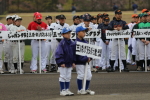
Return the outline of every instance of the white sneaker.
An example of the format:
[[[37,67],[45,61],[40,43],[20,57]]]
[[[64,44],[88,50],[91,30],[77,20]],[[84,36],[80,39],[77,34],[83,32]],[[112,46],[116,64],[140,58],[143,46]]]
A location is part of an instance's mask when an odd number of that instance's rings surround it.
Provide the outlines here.
[[[95,94],[95,92],[88,89],[89,90],[86,90],[87,93],[93,95]]]
[[[31,73],[37,73],[37,71],[35,70],[31,70]]]
[[[21,69],[21,73],[24,73],[24,70]]]
[[[47,70],[45,69],[40,72],[44,73],[47,73]]]
[[[3,70],[0,70],[0,74],[4,74]]]
[[[14,74],[15,72],[14,68],[13,70],[12,68],[11,73]]]
[[[69,96],[68,92],[65,91],[67,90],[62,90],[60,93],[61,96]]]
[[[14,72],[16,75],[18,72],[18,70],[16,68]]]
[[[11,73],[11,69],[7,72]]]
[[[59,67],[57,71],[59,73],[60,72]]]
[[[70,96],[74,95],[74,93],[73,93],[69,90],[67,89],[66,91],[69,95]]]
[[[77,94],[81,94],[84,95],[88,93],[82,89],[80,90],[79,91],[78,89]]]

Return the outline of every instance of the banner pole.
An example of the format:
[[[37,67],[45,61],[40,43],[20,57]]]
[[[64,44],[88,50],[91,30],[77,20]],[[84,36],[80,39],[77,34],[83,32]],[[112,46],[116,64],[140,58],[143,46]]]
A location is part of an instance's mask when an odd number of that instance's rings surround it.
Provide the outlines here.
[[[86,63],[86,65],[84,75],[84,80],[83,85],[83,89],[85,92],[86,83],[87,71],[88,67],[88,63]]]
[[[146,73],[147,71],[147,56],[146,53],[147,55],[147,50],[146,49],[147,49],[145,44],[145,71]],[[146,36],[145,39],[146,41]]]
[[[118,42],[119,54],[119,63],[118,61],[119,65],[119,70],[121,74],[121,60],[120,47],[120,41],[118,37]]]
[[[41,75],[41,39],[39,39],[39,72]]]
[[[19,62],[20,74],[22,74],[21,69],[22,71],[21,66],[21,55],[20,44],[20,40],[18,40],[19,53]]]

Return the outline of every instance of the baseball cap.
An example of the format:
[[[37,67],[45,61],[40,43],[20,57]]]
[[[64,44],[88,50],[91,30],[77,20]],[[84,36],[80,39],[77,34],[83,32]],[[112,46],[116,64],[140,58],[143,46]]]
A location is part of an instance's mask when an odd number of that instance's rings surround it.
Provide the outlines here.
[[[59,19],[66,19],[66,18],[62,13],[59,17]]]
[[[8,19],[12,19],[12,16],[8,15],[7,17],[6,15],[6,21]]]
[[[85,14],[83,20],[86,21],[91,21],[91,16],[89,14]]]
[[[49,15],[45,17],[46,21],[48,18],[52,19],[52,16],[49,16]]]
[[[103,16],[103,15],[99,13],[97,16],[97,18],[102,18]]]
[[[64,34],[68,32],[70,32],[72,31],[68,28],[63,28],[61,32],[61,34]]]
[[[135,18],[137,18],[140,17],[136,14],[134,14],[130,17]]]
[[[22,19],[21,17],[17,17],[16,16],[15,21],[19,20],[23,20]]]
[[[80,15],[80,19],[83,19],[84,17],[84,15]]]
[[[73,20],[75,20],[77,18],[81,18],[79,16],[75,15],[74,17],[73,15]]]
[[[147,13],[141,13],[141,17],[145,16],[149,16],[148,15]]]
[[[37,16],[35,15],[39,13],[40,12],[35,12],[33,16]]]
[[[96,16],[92,16],[91,19],[92,20],[97,20],[97,17]]]
[[[58,15],[54,18],[59,19],[59,16],[61,15]]]
[[[107,13],[103,13],[102,17],[108,17],[109,15]]]
[[[42,15],[39,13],[38,12],[35,16],[36,19],[42,19]]]
[[[16,15],[12,15],[12,20],[15,20],[16,17],[20,17],[19,16],[15,14]]]
[[[117,10],[116,9],[115,14],[122,14],[122,11],[121,10]]]
[[[109,17],[105,17],[103,20],[107,22],[111,21],[110,20]]]
[[[149,11],[148,9],[144,9],[143,8],[142,13],[146,12],[150,12]]]
[[[76,33],[80,32],[81,31],[88,30],[88,28],[81,26],[80,26],[76,28]]]

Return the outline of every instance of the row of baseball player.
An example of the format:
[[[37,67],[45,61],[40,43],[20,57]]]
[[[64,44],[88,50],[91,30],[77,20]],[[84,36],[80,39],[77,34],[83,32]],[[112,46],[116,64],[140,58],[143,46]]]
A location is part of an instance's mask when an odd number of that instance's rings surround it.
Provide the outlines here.
[[[110,71],[113,71],[119,69],[115,66],[118,66],[118,44],[117,39],[113,39],[107,40],[105,34],[105,30],[118,30],[131,28],[131,31],[135,24],[135,29],[144,29],[149,27],[142,24],[145,17],[146,23],[148,26],[149,14],[147,9],[143,9],[141,14],[132,16],[133,20],[132,22],[127,25],[125,21],[121,20],[122,16],[122,14],[121,10],[116,10],[114,19],[110,22],[109,15],[105,13],[103,14],[98,14],[97,17],[93,17],[89,14],[87,13],[83,15],[79,16],[74,16],[73,18],[73,22],[74,24],[70,26],[66,23],[65,22],[66,18],[63,14],[61,15],[56,16],[56,22],[52,24],[52,17],[48,15],[45,19],[47,20],[48,24],[48,26],[46,23],[42,22],[42,16],[39,12],[35,12],[33,16],[33,22],[30,23],[27,29],[23,26],[21,24],[22,18],[16,15],[6,17],[7,23],[5,26],[1,23],[1,30],[6,31],[16,31],[35,30],[40,30],[38,31],[47,30],[61,30],[64,28],[70,28],[72,32],[73,31],[76,31],[76,27],[80,26],[87,27],[91,29],[97,29],[97,28],[102,30],[102,36],[101,38],[97,38],[91,39],[91,44],[95,45],[100,46],[103,48],[102,53],[102,59],[100,60],[93,60],[91,65],[94,69],[99,67],[99,69]],[[127,61],[126,61],[125,44],[124,39],[120,39],[121,54],[121,58],[122,62],[121,65],[121,69],[125,71],[129,71],[127,67],[126,66],[126,62],[128,62],[134,64],[132,65],[137,65],[137,70],[143,70],[144,66],[144,51],[142,47],[137,45],[141,44],[148,46],[147,49],[150,49],[149,48],[149,40],[140,39],[136,39],[132,37],[130,38],[129,39],[128,45],[129,47],[128,52]],[[17,73],[18,71],[18,41],[12,41],[4,40],[4,43],[1,42],[1,44],[4,48],[1,48],[1,65],[0,63],[1,70],[0,72],[3,73],[2,65],[3,65],[2,57],[2,53],[3,49],[4,49],[4,63],[6,70],[8,70],[12,73]],[[52,40],[42,40],[41,43],[41,66],[42,72],[47,73],[46,66],[48,66],[51,64],[51,71],[55,70],[56,65],[55,56],[55,52],[58,45],[61,40],[53,38]],[[37,71],[37,62],[39,44],[39,40],[35,39],[31,41],[32,55],[32,59],[30,68],[32,73],[36,73]],[[21,62],[22,69],[20,69],[23,73],[24,53],[24,47],[25,45],[24,41],[20,41],[21,53]],[[147,50],[147,57],[149,57],[149,53],[150,55],[149,50]],[[49,57],[50,53],[51,51],[52,53],[51,57]],[[50,60],[49,62],[49,58],[51,58]],[[7,28],[2,28],[5,27]]]

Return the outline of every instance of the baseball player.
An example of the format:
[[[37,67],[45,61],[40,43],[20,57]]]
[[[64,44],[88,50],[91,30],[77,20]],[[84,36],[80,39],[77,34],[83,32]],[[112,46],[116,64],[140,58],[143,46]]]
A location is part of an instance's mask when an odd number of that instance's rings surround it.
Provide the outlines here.
[[[71,33],[70,35],[71,30],[68,28],[63,28],[61,32],[62,36],[64,37],[60,42],[56,50],[55,57],[58,67],[59,65],[60,75],[59,79],[60,85],[60,95],[65,96],[70,95],[74,95],[74,93],[73,93],[69,90],[70,84],[71,75],[72,67],[75,67],[75,56],[76,58],[75,50],[76,46],[75,48],[75,43],[70,39]]]
[[[77,94],[84,94],[82,95],[87,94],[95,94],[95,92],[90,90],[89,89],[90,82],[92,77],[91,70],[90,66],[88,66],[86,81],[86,85],[85,92],[82,88],[82,80],[84,79],[84,75],[86,64],[87,62],[88,64],[91,60],[91,58],[89,58],[86,56],[84,56],[76,55],[76,64],[75,62],[76,66],[77,76],[77,81],[78,89]],[[82,26],[80,26],[76,28],[77,37],[76,40],[77,41],[85,43],[87,43],[86,39],[85,41],[84,38],[85,34],[85,30],[89,29]]]
[[[1,36],[0,41],[0,48],[1,46],[0,51],[0,74],[4,74],[3,70],[2,66],[3,68],[3,62],[2,58],[3,50],[3,41],[4,41]],[[0,31],[7,31],[7,30],[4,24],[0,23]]]
[[[91,21],[93,25],[95,28],[96,30],[98,26],[97,21],[97,17],[96,16],[92,16]]]
[[[56,68],[55,54],[54,54],[58,45],[61,40],[62,39],[54,39],[56,38],[52,39],[51,43],[52,55],[51,60],[51,64],[52,66],[51,65],[52,68]],[[60,15],[59,16],[59,22],[54,28],[54,30],[62,30],[64,28],[68,28],[69,26],[69,24],[65,23],[66,19],[66,17],[62,14]],[[57,71],[59,72],[59,68]]]
[[[12,48],[11,43],[9,40],[4,40],[4,44],[3,42],[4,48],[4,60],[5,70],[8,71],[8,70],[8,66],[10,70],[9,71],[10,73],[11,71],[12,61],[11,57],[12,59],[12,55],[11,50],[12,50],[11,46]],[[12,16],[9,15],[7,16],[6,17],[7,24],[4,26],[6,27],[9,32],[11,30],[9,29],[13,26],[12,22],[13,24],[12,20]]]
[[[136,40],[132,35],[131,33],[131,36],[128,40],[128,50],[127,59],[127,63],[131,64],[132,62],[132,65],[136,65],[136,60],[135,62],[136,58],[135,60],[136,50],[136,46],[135,48],[136,44]],[[135,24],[136,25],[138,21],[137,19],[139,19],[138,15],[134,14],[132,16],[132,22],[128,24],[129,30],[130,28],[131,32]],[[131,55],[132,57],[133,63],[131,60]]]
[[[101,58],[103,63],[102,68],[102,70],[105,70],[110,67],[109,58],[109,41],[111,40],[107,39],[106,38],[106,31],[108,27],[109,21],[110,21],[109,17],[106,17],[102,20],[104,20],[104,24],[103,22],[102,25],[99,27],[101,30],[102,35],[101,33],[102,45],[102,53]]]
[[[143,70],[144,72],[145,68],[145,49],[144,51],[145,48],[145,44],[146,46],[147,51],[146,49],[147,52],[146,53],[148,66],[150,63],[150,40],[148,37],[145,41],[145,38],[140,38],[136,41],[139,43],[136,43],[140,46],[137,47],[139,55],[140,64],[141,70]],[[150,24],[148,21],[147,23],[147,18],[148,14],[146,13],[142,13],[141,16],[142,22],[137,24],[138,25],[135,25],[134,29],[149,29],[150,28]]]
[[[125,43],[124,39],[119,39],[120,44],[118,44],[118,39],[116,38],[117,39],[112,39],[112,45],[111,52],[112,50],[111,55],[111,62],[110,60],[111,68],[107,71],[113,72],[114,71],[113,67],[117,56],[116,53],[117,55],[118,45],[120,45],[120,52],[121,58],[119,59],[121,59],[124,66],[124,71],[128,71],[127,72],[129,71],[126,65],[126,58],[125,47]],[[128,29],[128,26],[127,26],[125,21],[121,20],[122,16],[122,14],[121,10],[116,10],[115,13],[116,20],[112,20],[109,25],[108,28],[108,30],[119,30],[117,31],[124,29]]]
[[[32,59],[30,69],[31,69],[31,73],[36,73],[37,71],[37,59],[39,52],[38,54],[39,50],[39,40],[38,39],[34,39],[33,41],[32,39]],[[48,29],[47,28],[47,24],[43,22],[42,21],[42,15],[39,13],[38,12],[35,16],[35,20],[36,20],[31,26],[31,30],[35,30],[40,31]],[[47,72],[45,68],[46,66],[46,49],[45,51],[46,48],[45,41],[43,38],[41,41],[41,69],[43,73],[46,73]]]
[[[50,60],[50,54],[51,44],[51,40],[49,39],[46,40],[46,45],[47,49],[45,50],[47,50],[46,54],[47,64],[46,62],[46,66],[47,72],[49,70]],[[50,27],[52,23],[52,17],[48,15],[49,16],[46,16],[45,20],[47,21],[47,25],[49,31],[50,29]]]
[[[102,16],[103,18],[103,15],[99,13],[97,16],[97,23],[98,25],[102,23],[103,21]]]
[[[73,18],[73,25],[70,26],[71,31],[75,32],[76,31],[76,27],[79,26],[80,22],[79,18],[81,17],[75,15]]]
[[[19,60],[19,51],[18,40],[12,40],[11,43],[12,41],[12,45],[13,57],[13,61],[15,70],[15,74],[17,74],[18,70],[17,64]],[[19,31],[24,31],[27,29],[25,27],[21,25],[22,18],[20,17],[16,17],[14,21],[15,21],[15,26],[11,27],[10,30],[12,31],[21,32]],[[20,45],[21,59],[21,65],[22,69],[20,69],[22,73],[24,73],[23,69],[24,57],[24,50],[25,44],[23,40],[20,40]]]

